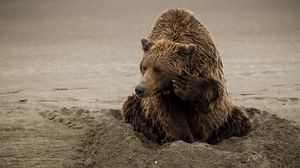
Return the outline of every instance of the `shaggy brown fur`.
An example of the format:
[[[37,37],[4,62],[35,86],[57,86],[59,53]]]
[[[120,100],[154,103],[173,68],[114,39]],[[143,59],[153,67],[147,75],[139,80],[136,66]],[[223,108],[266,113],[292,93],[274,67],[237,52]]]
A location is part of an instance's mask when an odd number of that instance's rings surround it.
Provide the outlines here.
[[[170,9],[161,15],[156,21],[147,39],[142,39],[142,43],[144,55],[140,65],[141,72],[143,76],[141,82],[138,86],[136,91],[138,95],[130,95],[123,106],[123,114],[126,122],[132,124],[135,130],[141,132],[148,138],[160,142],[164,140],[170,141],[179,140],[183,140],[187,142],[204,141],[211,143],[216,143],[226,138],[233,136],[244,136],[250,131],[250,122],[246,113],[240,108],[232,104],[228,94],[224,79],[222,62],[210,35],[206,28],[195,18],[191,12],[177,9]]]

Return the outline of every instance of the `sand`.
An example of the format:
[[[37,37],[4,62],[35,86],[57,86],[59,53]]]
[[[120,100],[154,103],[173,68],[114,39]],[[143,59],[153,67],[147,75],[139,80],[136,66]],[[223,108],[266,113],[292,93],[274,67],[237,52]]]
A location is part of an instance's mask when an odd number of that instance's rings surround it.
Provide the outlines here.
[[[299,156],[300,158],[300,127],[294,122],[279,118],[266,112],[253,108],[246,109],[252,120],[253,127],[249,135],[240,138],[234,137],[227,139],[216,145],[211,145],[204,143],[194,143],[190,144],[180,141],[162,144],[157,144],[146,139],[142,134],[134,132],[132,126],[124,123],[122,116],[119,110],[113,109],[104,109],[100,111],[90,111],[82,109],[70,108],[71,109],[63,108],[63,109],[51,111],[48,110],[40,113],[44,117],[57,123],[63,124],[71,128],[76,129],[86,127],[84,135],[76,150],[78,153],[78,157],[74,157],[77,162],[72,162],[74,167],[250,167],[254,168],[263,167],[297,167],[300,163]]]
[[[300,8],[300,1],[296,0],[242,0],[216,0],[194,1],[151,1],[123,0],[119,2],[108,0],[91,0],[87,2],[80,0],[29,0],[25,1],[11,0],[2,0],[0,4],[0,167],[24,168],[31,167],[97,167],[106,166],[125,167],[133,165],[140,167],[165,167],[170,164],[185,167],[212,167],[216,166],[231,167],[296,167],[299,163],[299,148],[300,100]],[[154,20],[160,12],[171,7],[189,8],[208,28],[212,34],[222,57],[225,76],[230,93],[235,104],[261,110],[252,117],[255,126],[249,136],[242,138],[232,138],[213,146],[201,143],[189,144],[178,142],[162,145],[153,144],[132,131],[131,126],[124,124],[120,119],[116,110],[112,113],[108,109],[120,109],[127,96],[132,93],[140,77],[139,64],[142,54],[140,39],[146,37]]]

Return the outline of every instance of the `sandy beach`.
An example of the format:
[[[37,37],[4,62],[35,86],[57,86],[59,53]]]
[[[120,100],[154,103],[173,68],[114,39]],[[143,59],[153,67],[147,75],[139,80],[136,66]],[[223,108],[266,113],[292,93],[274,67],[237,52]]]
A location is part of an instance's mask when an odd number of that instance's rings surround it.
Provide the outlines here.
[[[190,1],[140,1],[134,0],[114,1],[48,0],[44,1],[32,0],[23,1],[11,0],[0,0],[0,167],[155,167],[297,167],[300,163],[300,110],[300,1],[261,0],[229,0],[225,2],[220,0]],[[222,57],[225,76],[234,103],[246,107],[254,125],[253,131],[247,136],[242,138],[231,138],[216,145],[201,143],[188,144],[180,141],[163,145],[157,145],[147,140],[141,135],[133,132],[132,127],[121,120],[119,110],[127,96],[132,93],[141,76],[139,69],[139,62],[142,56],[140,39],[146,37],[156,17],[163,11],[172,7],[191,9],[195,15],[210,31]]]

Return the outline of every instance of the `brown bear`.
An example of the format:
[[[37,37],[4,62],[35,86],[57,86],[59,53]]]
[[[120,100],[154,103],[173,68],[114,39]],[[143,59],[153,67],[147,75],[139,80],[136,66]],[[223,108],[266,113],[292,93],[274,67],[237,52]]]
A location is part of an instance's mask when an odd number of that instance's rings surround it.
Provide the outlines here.
[[[193,15],[190,11],[178,9],[170,9],[165,12],[156,20],[152,29],[147,39],[141,39],[144,55],[140,64],[140,70],[142,74],[141,82],[135,89],[135,94],[128,97],[123,106],[123,115],[126,122],[132,124],[135,130],[141,132],[148,138],[157,142],[181,140],[191,143],[197,141],[207,142],[213,144],[217,143],[223,139],[233,136],[244,136],[250,131],[250,122],[248,116],[242,108],[233,105],[228,94],[223,73],[223,65],[215,45],[208,31]]]

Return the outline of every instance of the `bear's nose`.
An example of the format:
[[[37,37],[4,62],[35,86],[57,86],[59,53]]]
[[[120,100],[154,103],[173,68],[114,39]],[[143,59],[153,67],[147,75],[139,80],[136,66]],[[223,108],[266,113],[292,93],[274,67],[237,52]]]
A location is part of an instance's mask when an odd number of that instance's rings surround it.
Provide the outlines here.
[[[135,89],[135,93],[139,96],[141,97],[143,95],[144,91],[144,87],[140,85],[138,85]]]

